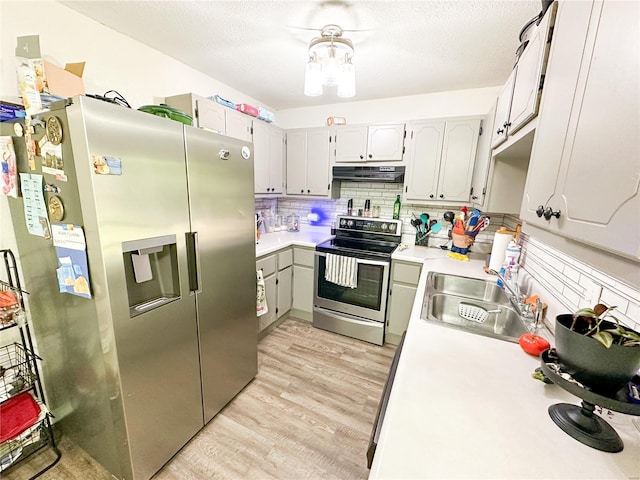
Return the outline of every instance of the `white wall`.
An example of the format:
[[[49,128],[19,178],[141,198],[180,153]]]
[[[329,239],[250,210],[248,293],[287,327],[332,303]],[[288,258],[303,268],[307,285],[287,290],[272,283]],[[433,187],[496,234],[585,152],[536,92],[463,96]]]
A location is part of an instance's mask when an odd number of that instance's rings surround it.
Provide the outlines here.
[[[274,110],[269,106],[174,59],[117,32],[57,2],[52,1],[0,0],[0,98],[17,97],[17,84],[14,61],[16,37],[36,34],[40,36],[40,47],[43,58],[61,66],[66,63],[87,61],[83,77],[86,92],[101,94],[113,89],[123,95],[134,108],[148,104],[157,104],[167,96],[190,92],[206,96],[217,94],[235,101],[258,105]]]
[[[445,117],[480,115],[485,115],[495,103],[501,87],[493,87],[443,92],[411,96],[398,97],[375,100],[334,104],[278,111],[276,116],[278,125],[284,128],[302,128],[326,125],[327,117],[344,117],[348,124],[379,123],[398,123],[411,120]]]

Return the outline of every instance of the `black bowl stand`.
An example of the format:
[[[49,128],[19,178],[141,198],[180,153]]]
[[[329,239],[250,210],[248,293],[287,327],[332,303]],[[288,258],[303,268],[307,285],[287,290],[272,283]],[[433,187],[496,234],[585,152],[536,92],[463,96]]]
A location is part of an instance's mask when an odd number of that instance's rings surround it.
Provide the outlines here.
[[[548,410],[550,417],[562,430],[575,439],[586,445],[602,451],[614,453],[622,451],[624,447],[622,440],[615,430],[601,417],[595,414],[595,406],[597,405],[610,410],[631,415],[640,416],[640,404],[636,404],[629,401],[626,394],[626,387],[612,395],[608,396],[594,392],[561,376],[558,372],[550,367],[547,363],[554,363],[559,364],[557,358],[549,354],[549,349],[540,354],[543,373],[554,383],[565,390],[582,399],[581,407],[576,405],[561,403],[550,406]],[[634,381],[639,380],[635,376]]]

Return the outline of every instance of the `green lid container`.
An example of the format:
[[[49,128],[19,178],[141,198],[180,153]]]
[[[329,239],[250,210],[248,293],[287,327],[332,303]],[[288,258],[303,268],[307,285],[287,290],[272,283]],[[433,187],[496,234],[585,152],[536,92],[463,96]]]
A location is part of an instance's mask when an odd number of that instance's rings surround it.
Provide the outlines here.
[[[193,125],[193,120],[191,116],[179,110],[164,104],[158,105],[146,105],[138,108],[138,110],[144,112],[156,115],[162,117],[171,119],[182,123],[188,125]]]

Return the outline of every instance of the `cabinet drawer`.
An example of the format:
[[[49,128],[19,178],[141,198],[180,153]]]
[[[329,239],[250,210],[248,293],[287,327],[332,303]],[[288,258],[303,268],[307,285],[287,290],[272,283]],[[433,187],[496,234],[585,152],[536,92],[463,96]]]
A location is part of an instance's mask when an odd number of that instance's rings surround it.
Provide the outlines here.
[[[262,269],[263,273],[263,277],[266,277],[275,273],[276,271],[276,255],[271,255],[266,257],[258,259],[256,262],[256,269],[258,270]]]
[[[278,270],[280,271],[292,265],[293,261],[293,253],[291,249],[289,249],[284,251],[277,254],[278,258]]]
[[[419,284],[418,283],[421,271],[421,265],[415,264],[395,263],[393,270],[393,282],[400,282],[415,285]]]
[[[294,248],[294,263],[297,265],[301,265],[309,267],[314,267],[314,262],[315,250],[298,248]]]

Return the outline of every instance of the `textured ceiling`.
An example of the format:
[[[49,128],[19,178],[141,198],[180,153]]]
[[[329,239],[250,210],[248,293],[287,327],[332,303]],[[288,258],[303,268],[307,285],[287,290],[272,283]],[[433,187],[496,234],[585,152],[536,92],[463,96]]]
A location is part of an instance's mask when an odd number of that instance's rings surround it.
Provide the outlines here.
[[[163,1],[61,1],[67,6],[103,24],[174,58],[277,109],[281,109],[472,88],[503,85],[514,63],[520,29],[542,9],[541,0],[433,0],[349,1],[341,0],[307,1],[255,0]],[[302,94],[308,43],[325,24],[340,25],[354,44],[357,94],[353,99],[338,99],[334,86],[321,97],[306,97]]]

